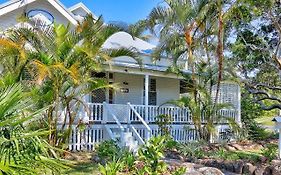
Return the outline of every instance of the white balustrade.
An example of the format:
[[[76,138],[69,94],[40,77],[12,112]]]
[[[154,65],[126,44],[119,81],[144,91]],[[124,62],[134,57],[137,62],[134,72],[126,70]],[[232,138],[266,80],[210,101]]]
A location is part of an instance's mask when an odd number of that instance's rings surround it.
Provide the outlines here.
[[[103,104],[99,103],[88,103],[88,105],[90,112],[89,121],[92,121],[99,122],[103,121],[103,115],[104,109]]]
[[[187,123],[191,123],[190,110],[189,112],[188,108],[182,108],[170,106],[155,106],[149,105],[148,108],[148,118],[145,119],[145,105],[132,105],[135,110],[148,122],[154,122],[156,121],[156,117],[160,115],[167,115],[171,116],[172,122],[179,123],[183,123],[183,122]],[[131,121],[139,121],[137,117],[138,116],[132,115],[131,117]]]
[[[190,112],[188,108],[182,108],[170,106],[157,106],[149,105],[148,108],[148,116],[149,117],[145,118],[145,105],[131,105],[142,118],[148,123],[153,123],[156,121],[156,117],[160,115],[167,115],[171,116],[172,122],[177,123],[192,123],[192,118]],[[139,118],[130,108],[127,104],[107,104],[108,106],[118,119],[121,123],[125,122],[140,122]],[[103,104],[97,103],[88,103],[90,111],[89,121],[101,122],[105,119],[103,117],[105,113]],[[219,110],[218,114],[222,117],[233,118],[231,119],[237,120],[238,115],[238,111],[233,109],[221,109],[223,110]],[[107,114],[107,117],[105,122],[115,122],[115,120]],[[227,121],[226,120],[222,120],[221,122],[226,123]],[[204,122],[204,120],[202,117],[202,121]],[[128,121],[128,117],[129,117],[129,121]]]

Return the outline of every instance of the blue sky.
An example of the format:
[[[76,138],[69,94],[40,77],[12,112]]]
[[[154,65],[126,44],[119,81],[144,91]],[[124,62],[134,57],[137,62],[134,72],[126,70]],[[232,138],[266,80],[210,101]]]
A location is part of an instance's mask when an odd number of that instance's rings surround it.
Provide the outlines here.
[[[129,23],[133,23],[141,19],[144,19],[150,12],[153,7],[157,6],[157,4],[162,1],[160,0],[82,0],[82,2],[93,12],[98,16],[102,14],[106,22],[111,21],[123,21]],[[60,1],[68,7],[69,7],[76,3],[80,2],[81,0],[62,0]]]
[[[164,1],[162,0],[61,0],[62,3],[67,7],[69,7],[77,3],[82,1],[92,12],[98,16],[102,14],[106,22],[113,21],[122,21],[128,23],[134,23],[141,19],[144,19],[150,12],[153,7],[157,6],[158,3]],[[8,0],[0,0],[0,3],[6,2]]]

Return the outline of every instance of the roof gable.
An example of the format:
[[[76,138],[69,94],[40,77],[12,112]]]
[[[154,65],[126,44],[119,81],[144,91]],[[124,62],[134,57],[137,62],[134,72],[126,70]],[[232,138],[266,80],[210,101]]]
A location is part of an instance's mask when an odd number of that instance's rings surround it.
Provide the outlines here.
[[[0,5],[0,16],[2,16],[14,11],[22,7],[28,6],[30,4],[39,0],[12,0]],[[56,0],[43,0],[49,2],[49,4],[50,4],[68,20],[71,24],[76,25],[77,25],[77,22],[71,13],[67,10],[65,6],[58,1]]]

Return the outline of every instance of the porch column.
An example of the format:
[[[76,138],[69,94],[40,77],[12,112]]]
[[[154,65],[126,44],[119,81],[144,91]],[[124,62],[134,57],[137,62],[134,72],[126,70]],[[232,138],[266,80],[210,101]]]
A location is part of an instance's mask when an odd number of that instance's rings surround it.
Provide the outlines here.
[[[145,76],[145,93],[144,91],[145,95],[145,99],[144,97],[145,103],[145,121],[149,120],[148,119],[148,112],[149,98],[149,76],[147,73]]]

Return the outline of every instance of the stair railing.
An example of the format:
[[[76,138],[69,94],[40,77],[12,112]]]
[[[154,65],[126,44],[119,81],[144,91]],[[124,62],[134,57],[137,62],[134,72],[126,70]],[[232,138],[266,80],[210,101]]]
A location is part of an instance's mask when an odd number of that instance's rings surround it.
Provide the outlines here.
[[[127,103],[129,107],[138,118],[145,127],[147,131],[147,133],[145,137],[146,137],[146,140],[149,140],[151,137],[152,131],[151,129],[148,125],[140,115],[134,108],[130,103]],[[134,130],[133,128],[134,133],[136,130],[134,132]]]
[[[103,103],[105,109],[108,115],[109,114],[110,114],[117,124],[121,132],[120,133],[120,138],[121,136],[120,140],[122,145],[123,145],[124,137],[124,133],[125,129],[120,122],[117,117],[113,112],[108,106],[106,102]]]

